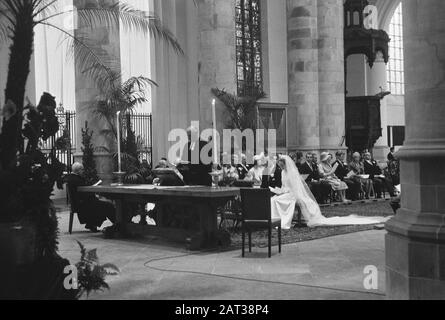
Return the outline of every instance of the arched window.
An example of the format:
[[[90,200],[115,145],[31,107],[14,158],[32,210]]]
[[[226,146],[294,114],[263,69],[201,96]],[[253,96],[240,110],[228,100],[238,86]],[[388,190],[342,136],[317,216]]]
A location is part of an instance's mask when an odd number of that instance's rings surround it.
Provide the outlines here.
[[[402,3],[400,3],[395,12],[390,23],[389,28],[389,35],[391,39],[389,46],[389,51],[390,59],[388,64],[387,71],[388,86],[390,91],[395,95],[404,95],[405,91],[404,74],[404,63],[403,40],[403,12]]]
[[[261,25],[260,0],[236,0],[236,52],[237,74],[237,90],[239,96],[250,96],[263,89],[262,68],[261,45]]]

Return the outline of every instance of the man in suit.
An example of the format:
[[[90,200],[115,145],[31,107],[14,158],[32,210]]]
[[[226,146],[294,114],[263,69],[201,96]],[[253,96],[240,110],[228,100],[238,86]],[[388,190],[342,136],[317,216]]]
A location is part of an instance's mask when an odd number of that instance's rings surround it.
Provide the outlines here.
[[[246,156],[242,154],[241,155],[241,162],[238,155],[236,154],[234,154],[232,158],[233,160],[233,165],[236,169],[239,177],[239,180],[244,180],[246,177],[250,169],[246,162]]]
[[[350,171],[346,162],[345,161],[345,153],[339,150],[336,154],[336,161],[333,166],[337,165],[337,169],[335,173],[338,178],[343,181],[348,185],[347,195],[349,199],[355,201],[359,199],[359,194],[361,189],[361,185],[359,181],[353,180],[346,177]]]
[[[300,167],[300,174],[304,175],[308,175],[306,182],[312,192],[319,203],[326,203],[329,198],[331,191],[331,186],[323,181],[320,181],[321,177],[320,178],[320,173],[318,169],[318,164],[315,165],[313,161],[316,159],[315,155],[311,153],[306,153],[306,162],[302,163]]]
[[[375,160],[373,160],[371,155],[368,151],[364,155],[364,169],[366,175],[370,175],[370,179],[374,182],[374,189],[378,198],[381,198],[385,187],[392,197],[396,196],[395,195],[395,190],[394,186],[391,181],[391,180],[383,176],[383,173],[378,164]]]
[[[183,155],[187,155],[186,164],[182,164],[177,167],[183,176],[186,185],[212,186],[212,177],[208,174],[212,172],[212,164],[204,164],[201,158],[201,152],[203,148],[207,145],[207,143],[199,139],[199,132],[195,127],[191,127],[187,129],[188,138],[189,140],[186,146],[187,150],[184,150]],[[210,153],[209,155],[210,159],[212,156]]]

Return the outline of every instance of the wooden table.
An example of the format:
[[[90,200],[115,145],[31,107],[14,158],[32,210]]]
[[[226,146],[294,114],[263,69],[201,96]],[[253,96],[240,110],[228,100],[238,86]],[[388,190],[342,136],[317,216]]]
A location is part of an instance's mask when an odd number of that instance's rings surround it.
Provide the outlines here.
[[[150,185],[134,185],[130,186],[114,186],[80,187],[77,192],[98,194],[114,201],[116,205],[116,222],[122,230],[139,234],[159,236],[172,240],[187,243],[190,249],[194,250],[214,248],[223,242],[230,245],[230,236],[218,230],[217,215],[217,208],[226,204],[228,201],[233,199],[240,194],[240,188],[217,188],[193,186],[177,187],[157,187]],[[148,203],[156,203],[157,219],[157,226],[147,226],[128,223],[123,210],[123,206],[125,202],[130,202],[143,204]],[[171,227],[166,224],[164,213],[167,207],[171,208],[172,206],[179,209],[188,208],[186,212],[191,214],[196,223],[195,228],[177,227]],[[223,237],[226,241],[220,241]]]

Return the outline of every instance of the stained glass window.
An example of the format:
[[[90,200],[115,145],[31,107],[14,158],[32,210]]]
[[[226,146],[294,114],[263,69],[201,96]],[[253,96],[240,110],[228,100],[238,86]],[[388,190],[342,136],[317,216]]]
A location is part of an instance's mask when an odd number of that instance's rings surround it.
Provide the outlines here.
[[[239,96],[252,96],[263,90],[262,71],[261,42],[261,21],[260,0],[236,0],[236,53],[237,75],[237,90]]]
[[[387,76],[389,89],[393,94],[398,95],[404,95],[405,91],[404,74],[403,29],[403,13],[402,4],[401,2],[394,14],[389,26],[389,35],[391,39],[389,46],[390,53],[389,51],[390,58],[387,69]]]

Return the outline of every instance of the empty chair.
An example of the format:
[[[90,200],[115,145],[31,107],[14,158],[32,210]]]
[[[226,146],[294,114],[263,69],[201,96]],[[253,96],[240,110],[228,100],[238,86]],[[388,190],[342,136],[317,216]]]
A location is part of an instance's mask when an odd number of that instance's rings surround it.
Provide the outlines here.
[[[271,219],[271,204],[270,189],[241,189],[242,224],[242,256],[245,257],[245,234],[248,233],[249,239],[249,252],[252,252],[252,233],[261,230],[268,230],[268,256],[271,257],[272,237],[272,229],[276,227],[278,228],[278,239],[279,251],[281,254],[281,219]]]

